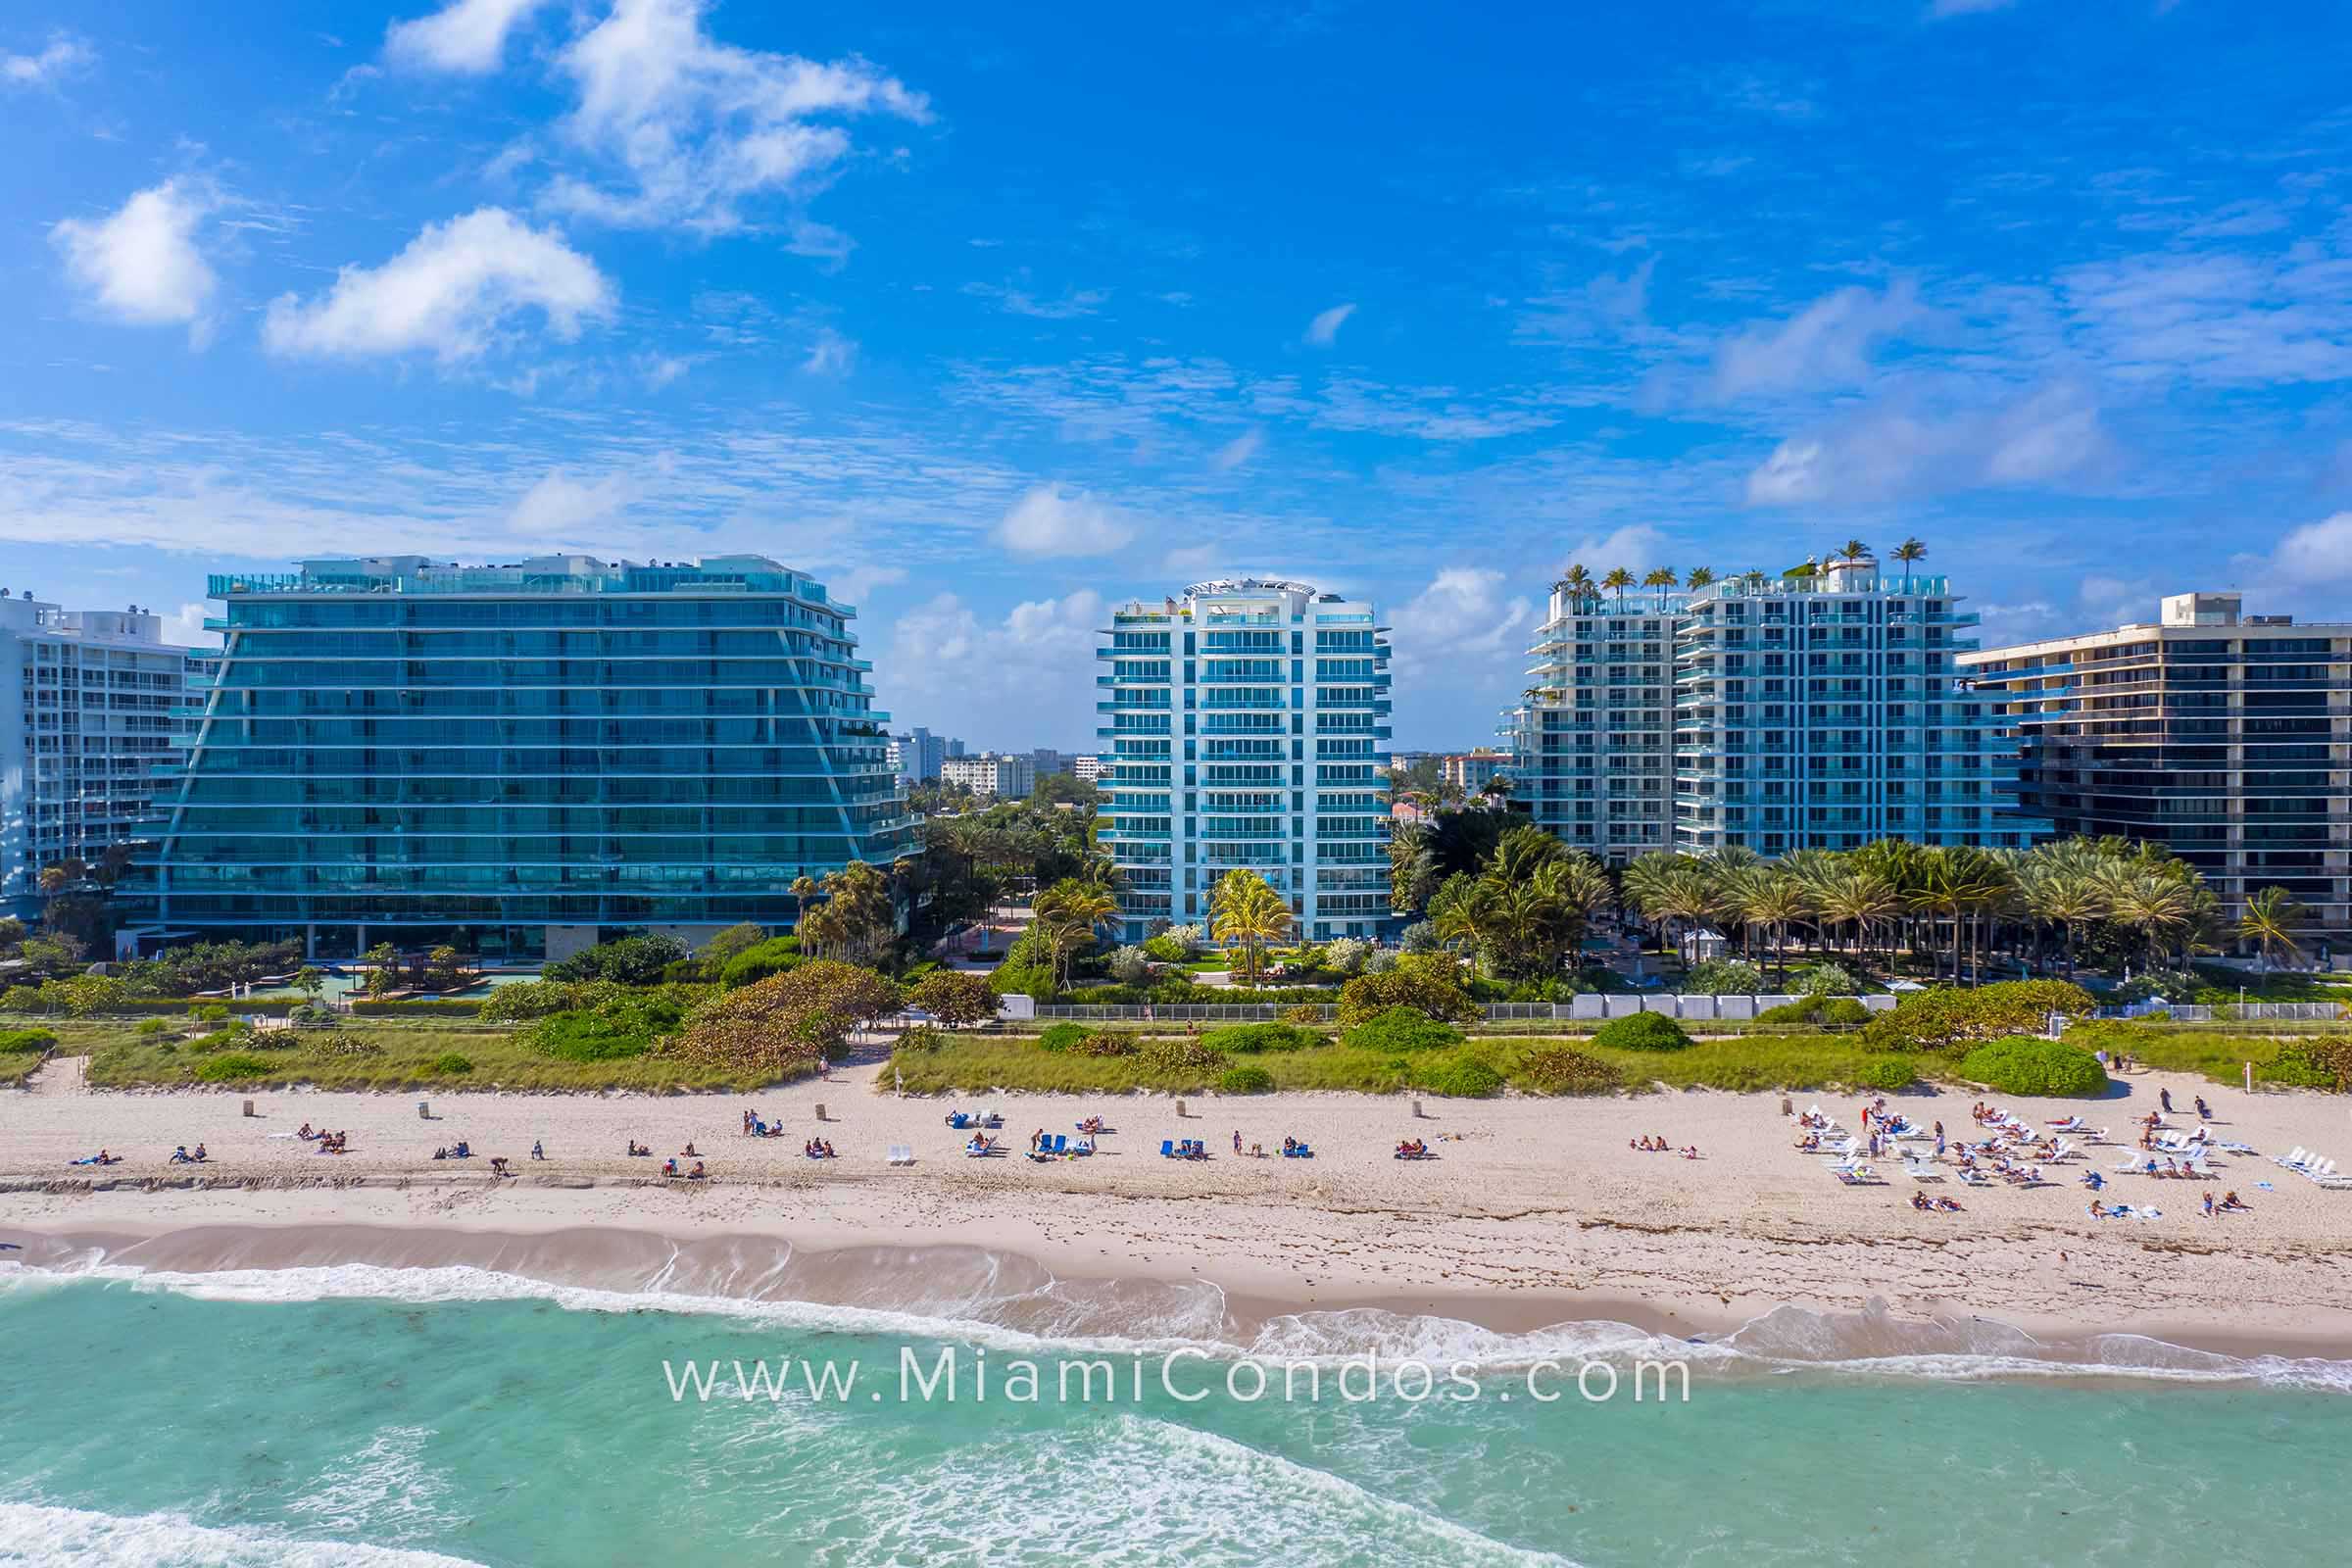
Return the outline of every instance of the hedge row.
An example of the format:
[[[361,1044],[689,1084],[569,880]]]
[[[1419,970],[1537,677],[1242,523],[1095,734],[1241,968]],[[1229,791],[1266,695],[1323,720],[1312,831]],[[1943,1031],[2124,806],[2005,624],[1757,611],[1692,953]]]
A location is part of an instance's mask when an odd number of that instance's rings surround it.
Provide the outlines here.
[[[354,1000],[351,1011],[358,1016],[412,1016],[479,1017],[484,996],[461,999],[436,999],[382,1001]]]

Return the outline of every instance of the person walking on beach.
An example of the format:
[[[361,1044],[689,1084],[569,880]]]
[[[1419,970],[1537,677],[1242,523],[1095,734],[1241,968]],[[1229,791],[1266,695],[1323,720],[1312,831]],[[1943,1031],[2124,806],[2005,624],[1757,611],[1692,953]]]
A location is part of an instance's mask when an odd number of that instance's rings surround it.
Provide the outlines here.
[[[2168,1115],[2172,1113],[2174,1108],[2168,1089],[2160,1089],[2160,1105],[2163,1112]]]
[[[1239,1156],[1243,1150],[1242,1136],[1237,1128],[1233,1131],[1232,1141],[1234,1153]]]

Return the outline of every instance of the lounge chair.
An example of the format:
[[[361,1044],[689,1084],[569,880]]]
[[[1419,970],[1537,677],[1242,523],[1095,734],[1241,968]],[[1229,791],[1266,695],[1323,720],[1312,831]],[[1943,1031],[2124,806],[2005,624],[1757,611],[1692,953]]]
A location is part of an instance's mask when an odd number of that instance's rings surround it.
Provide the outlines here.
[[[1990,1188],[1993,1184],[1991,1178],[1982,1171],[1971,1167],[1964,1167],[1958,1171],[1958,1176],[1962,1183],[1973,1188]]]
[[[1296,1148],[1296,1157],[1304,1159],[1314,1157],[1313,1150],[1305,1143],[1300,1141]]]
[[[2281,1156],[2273,1156],[2273,1163],[2288,1169],[2300,1170],[2304,1161],[2309,1156],[2307,1151],[2301,1146],[2296,1146],[2288,1154]]]
[[[886,1164],[893,1166],[910,1166],[915,1162],[911,1146],[900,1145],[888,1145],[886,1149]]]
[[[1176,1157],[1175,1144],[1174,1140],[1163,1140],[1160,1150],[1161,1157]]]
[[[1054,1135],[1050,1140],[1049,1152],[1057,1155],[1065,1153],[1067,1150],[1068,1140],[1066,1135]]]

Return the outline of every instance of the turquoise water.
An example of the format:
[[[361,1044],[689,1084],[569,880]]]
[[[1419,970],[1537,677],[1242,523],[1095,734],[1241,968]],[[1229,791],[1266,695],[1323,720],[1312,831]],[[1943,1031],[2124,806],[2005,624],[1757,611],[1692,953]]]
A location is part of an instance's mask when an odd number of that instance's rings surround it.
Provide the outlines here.
[[[1948,1355],[1844,1369],[1725,1354],[1701,1365],[1688,1402],[1533,1403],[1521,1353],[1477,1368],[1478,1399],[1177,1400],[1151,1385],[1136,1403],[973,1401],[968,1346],[959,1400],[897,1396],[902,1345],[928,1370],[944,1341],[822,1328],[817,1313],[626,1309],[622,1298],[560,1291],[468,1300],[457,1271],[418,1271],[416,1291],[372,1275],[324,1290],[316,1271],[290,1272],[281,1291],[244,1282],[229,1300],[131,1278],[63,1280],[11,1267],[0,1291],[8,1383],[0,1422],[0,1562],[141,1564],[943,1564],[1074,1554],[1104,1563],[1459,1564],[2089,1563],[2340,1561],[2352,1515],[2340,1479],[2352,1442],[2352,1398],[2324,1387],[2341,1365],[2260,1370],[2180,1356],[2197,1381],[2058,1372],[1979,1378]],[[861,1377],[847,1399],[790,1394],[742,1401],[724,1374],[710,1400],[673,1400],[662,1361],[858,1360]],[[1087,1348],[993,1330],[977,1335],[998,1379],[1025,1349],[1047,1364]],[[1218,1383],[1230,1362],[1186,1358],[1172,1374],[1184,1392]],[[1337,1348],[1346,1322],[1284,1331]]]

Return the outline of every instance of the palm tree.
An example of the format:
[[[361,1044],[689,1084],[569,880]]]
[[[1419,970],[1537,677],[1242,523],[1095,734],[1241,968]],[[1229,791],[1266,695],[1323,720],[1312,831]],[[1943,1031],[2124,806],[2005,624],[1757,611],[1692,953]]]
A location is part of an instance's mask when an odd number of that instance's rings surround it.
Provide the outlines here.
[[[1244,950],[1246,978],[1254,987],[1259,973],[1259,956],[1264,946],[1280,940],[1291,928],[1293,917],[1288,906],[1260,873],[1245,868],[1235,868],[1218,881],[1211,895],[1210,935],[1220,942],[1241,944]]]
[[[1804,920],[1812,910],[1798,879],[1778,868],[1760,865],[1747,867],[1731,874],[1730,891],[1741,920],[1752,929],[1760,929],[1771,942],[1776,971],[1786,980],[1785,939],[1788,925]]]
[[[2066,971],[2071,979],[2077,972],[2076,952],[2081,930],[2109,912],[2108,899],[2093,869],[2054,858],[2034,858],[2042,853],[2037,851],[2029,856],[2018,884],[2027,913],[2035,921],[2053,924],[2059,929]]]
[[[1817,911],[1825,924],[1851,926],[1855,934],[1855,950],[1858,957],[1869,950],[1872,931],[1900,912],[1903,900],[1893,884],[1874,870],[1853,868],[1849,861],[1823,876],[1811,890]]]
[[[1718,579],[1712,569],[1704,566],[1692,568],[1687,579],[1688,588],[1694,591],[1706,587]]]
[[[1591,597],[1595,582],[1590,571],[1580,564],[1572,564],[1558,585],[1566,590],[1572,600],[1583,600]]]
[[[1674,568],[1660,566],[1647,572],[1642,580],[1643,586],[1652,589],[1671,589],[1676,587],[1680,580],[1678,572]]]
[[[2115,865],[2102,880],[2101,890],[2108,903],[2108,918],[2138,935],[2149,964],[2156,964],[2172,942],[2186,940],[2195,928],[2195,900],[2187,883],[2156,872],[2136,872],[2123,865]]]
[[[1892,560],[1902,564],[1904,586],[1908,587],[1911,575],[1911,567],[1928,554],[1928,548],[1914,536],[1906,538],[1889,553]]]
[[[1601,586],[1622,598],[1625,590],[1635,584],[1636,579],[1631,571],[1621,565],[1611,569],[1601,580]]]
[[[2299,957],[2301,951],[2294,934],[2307,918],[2304,909],[2279,886],[2268,886],[2249,896],[2236,929],[2241,939],[2255,943],[2264,959],[2276,966],[2278,956]]]
[[[1097,928],[1116,911],[1116,900],[1102,884],[1073,876],[1060,880],[1034,899],[1032,917],[1045,934],[1058,986],[1067,982],[1070,965],[1081,947],[1092,941]]]
[[[1849,539],[1830,559],[1850,562],[1858,562],[1869,558],[1870,550],[1867,544],[1857,539]]]

